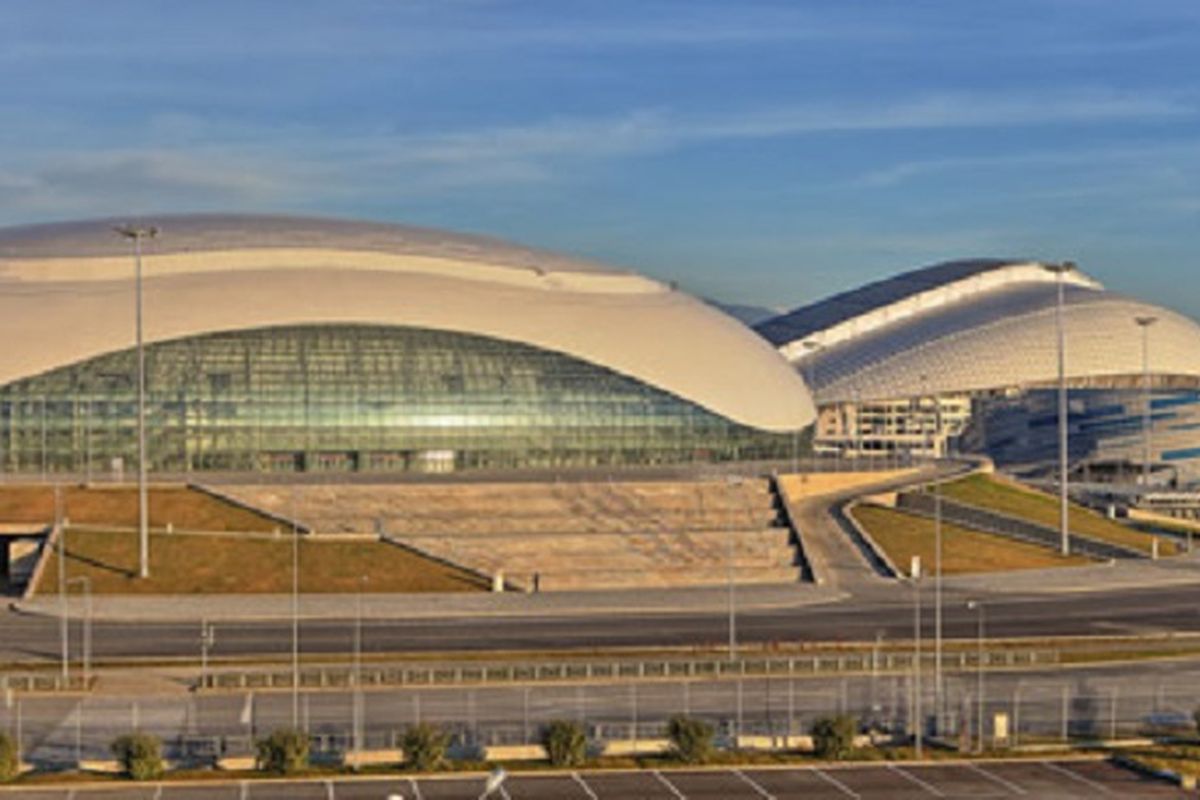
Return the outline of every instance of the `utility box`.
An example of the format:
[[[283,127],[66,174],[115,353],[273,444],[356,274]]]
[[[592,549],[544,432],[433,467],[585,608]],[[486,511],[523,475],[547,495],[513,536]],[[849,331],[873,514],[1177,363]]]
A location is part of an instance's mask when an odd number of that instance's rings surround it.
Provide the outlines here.
[[[992,725],[992,743],[994,747],[1002,747],[1007,746],[1010,742],[1010,732],[1009,728],[1010,722],[1008,712],[1001,711],[993,714]]]

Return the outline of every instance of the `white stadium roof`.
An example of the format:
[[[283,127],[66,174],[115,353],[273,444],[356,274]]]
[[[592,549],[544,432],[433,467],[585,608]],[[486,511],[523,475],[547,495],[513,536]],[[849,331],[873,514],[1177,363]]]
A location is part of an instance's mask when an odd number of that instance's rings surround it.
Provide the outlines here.
[[[159,227],[162,235],[145,243],[145,340],[150,343],[213,332],[298,324],[371,324],[406,326],[470,333],[533,345],[599,364],[690,401],[738,423],[770,431],[790,431],[811,423],[814,411],[805,385],[774,349],[735,320],[674,287],[630,272],[481,237],[384,224],[269,216],[192,215],[139,219],[138,224]],[[127,220],[92,221],[0,229],[0,337],[9,344],[0,355],[0,385],[133,345],[133,270],[129,247],[111,228]]]
[[[757,326],[809,380],[819,402],[905,398],[927,393],[973,392],[1046,383],[1057,378],[1056,277],[1036,261],[978,260],[949,263],[899,276],[796,310]],[[1149,365],[1155,375],[1200,378],[1200,325],[1171,310],[1112,293],[1081,272],[1067,274],[1065,292],[1066,367],[1069,380],[1082,381],[1141,374],[1142,340],[1135,319],[1146,315],[1158,318],[1150,330]]]

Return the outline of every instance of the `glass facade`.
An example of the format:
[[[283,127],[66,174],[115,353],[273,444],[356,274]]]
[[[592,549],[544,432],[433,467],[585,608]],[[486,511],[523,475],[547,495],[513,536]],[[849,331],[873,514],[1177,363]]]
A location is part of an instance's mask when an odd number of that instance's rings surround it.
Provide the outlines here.
[[[350,325],[312,325],[223,332],[153,344],[146,347],[148,463],[154,472],[229,471],[376,472],[669,463],[790,456],[791,437],[740,426],[675,396],[599,366],[536,347],[474,335],[412,328]],[[136,351],[131,347],[0,387],[0,465],[6,472],[100,474],[136,469]]]

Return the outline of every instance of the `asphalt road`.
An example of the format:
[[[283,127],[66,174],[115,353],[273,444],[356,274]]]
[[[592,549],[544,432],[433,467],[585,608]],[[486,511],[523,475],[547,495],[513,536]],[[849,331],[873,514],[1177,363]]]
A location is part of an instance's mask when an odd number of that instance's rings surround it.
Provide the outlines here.
[[[552,612],[541,616],[364,621],[363,649],[370,654],[457,650],[470,651],[721,644],[728,640],[728,616],[720,612],[656,614],[612,613],[593,616],[555,616]],[[1195,586],[1169,586],[1163,588],[1065,594],[984,597],[987,607],[987,634],[994,637],[1122,634],[1161,631],[1200,631],[1200,610]],[[864,641],[881,634],[890,639],[906,639],[912,636],[913,614],[911,593],[898,586],[864,599],[850,599],[840,603],[738,613],[736,625],[739,642]],[[200,627],[193,623],[102,623],[94,624],[93,651],[97,659],[131,657],[198,657]],[[57,619],[6,612],[0,616],[0,661],[56,660],[61,649]],[[219,622],[212,656],[281,656],[291,652],[291,628],[288,622]],[[351,649],[353,627],[348,620],[311,620],[301,624],[301,647],[305,654],[346,653]],[[946,592],[944,632],[948,638],[974,638],[977,616],[966,608],[964,595]],[[932,592],[924,596],[926,634],[932,631]],[[72,629],[72,641],[79,642],[79,622]]]
[[[940,798],[996,798],[1015,797],[1066,800],[1076,798],[1180,798],[1194,796],[1170,785],[1100,761],[1023,761],[941,765],[937,764],[767,769],[755,768],[694,771],[587,772],[549,775],[513,775],[491,797],[509,800],[877,800],[934,800]],[[309,800],[471,800],[482,795],[483,778],[389,778],[280,782],[227,782],[188,786],[154,785],[68,791],[60,789],[0,791],[0,798],[19,797],[34,800]]]

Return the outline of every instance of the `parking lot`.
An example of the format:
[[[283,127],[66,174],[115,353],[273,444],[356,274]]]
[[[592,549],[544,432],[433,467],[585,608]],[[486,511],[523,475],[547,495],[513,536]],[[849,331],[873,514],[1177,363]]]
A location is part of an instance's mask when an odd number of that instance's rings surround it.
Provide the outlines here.
[[[513,800],[728,800],[739,798],[769,800],[855,799],[924,800],[931,798],[1096,798],[1162,798],[1195,796],[1163,781],[1148,778],[1101,760],[1044,761],[1038,760],[946,764],[845,766],[610,772],[510,776],[493,796]],[[388,777],[286,782],[220,782],[202,785],[128,785],[100,788],[0,790],[0,798],[29,798],[33,800],[345,800],[454,800],[478,798],[483,790],[482,778],[410,778]]]

